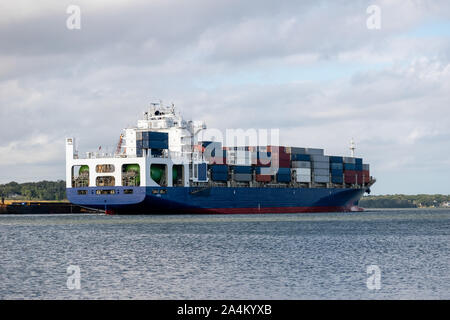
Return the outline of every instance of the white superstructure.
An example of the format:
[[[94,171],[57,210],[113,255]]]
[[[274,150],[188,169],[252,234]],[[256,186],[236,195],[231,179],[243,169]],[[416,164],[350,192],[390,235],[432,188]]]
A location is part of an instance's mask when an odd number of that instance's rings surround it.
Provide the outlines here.
[[[190,181],[206,181],[208,180],[198,180],[198,165],[202,164],[206,169],[206,163],[198,153],[191,147],[196,143],[198,133],[207,127],[203,121],[185,121],[172,105],[167,107],[159,103],[152,104],[144,114],[142,119],[138,120],[137,127],[125,128],[117,152],[111,155],[88,152],[84,158],[80,157],[78,152],[75,148],[75,138],[66,138],[66,179],[68,188],[83,186],[87,187],[110,186],[175,186],[189,186]],[[156,155],[152,154],[151,149],[139,149],[136,144],[140,133],[149,131],[168,133],[168,142],[169,148]],[[162,176],[160,180],[156,181],[152,178],[152,166],[157,170],[162,170]]]

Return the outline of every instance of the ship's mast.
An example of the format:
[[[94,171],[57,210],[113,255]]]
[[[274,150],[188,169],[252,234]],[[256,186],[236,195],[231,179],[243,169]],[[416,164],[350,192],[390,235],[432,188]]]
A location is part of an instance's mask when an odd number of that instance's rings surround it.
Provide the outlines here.
[[[353,137],[350,142],[350,146],[349,148],[351,152],[351,157],[354,157],[355,155],[355,150],[356,148],[355,143]]]

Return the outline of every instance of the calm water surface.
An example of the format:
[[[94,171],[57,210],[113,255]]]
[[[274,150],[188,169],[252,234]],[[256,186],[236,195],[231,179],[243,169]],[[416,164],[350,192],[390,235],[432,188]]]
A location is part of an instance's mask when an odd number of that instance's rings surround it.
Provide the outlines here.
[[[369,211],[362,213],[341,213],[261,215],[111,216],[97,215],[0,215],[0,299],[422,299],[450,299],[450,210],[408,210]],[[381,271],[381,289],[369,290],[366,284],[368,276],[366,268],[370,265],[377,265]],[[67,287],[68,265],[80,266],[81,288],[72,290]]]

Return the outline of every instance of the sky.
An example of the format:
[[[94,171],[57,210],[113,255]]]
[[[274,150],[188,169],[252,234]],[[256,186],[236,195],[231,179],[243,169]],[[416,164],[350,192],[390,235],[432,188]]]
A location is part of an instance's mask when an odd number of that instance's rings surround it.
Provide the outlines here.
[[[0,183],[65,179],[65,137],[76,137],[81,151],[102,149],[113,151],[123,127],[133,126],[152,101],[173,102],[186,118],[206,121],[209,128],[279,129],[281,145],[323,148],[327,154],[349,156],[349,140],[355,139],[357,155],[371,165],[371,174],[378,180],[372,189],[372,194],[450,193],[450,2],[445,0],[364,1],[360,0],[337,1],[195,0],[185,1],[163,0],[141,1],[110,0],[82,1],[48,0],[32,1],[17,0],[0,2]],[[80,7],[80,29],[67,28],[67,21],[73,14],[66,9],[72,4]],[[379,28],[368,28],[367,20],[374,18],[367,8],[373,4],[380,9]]]

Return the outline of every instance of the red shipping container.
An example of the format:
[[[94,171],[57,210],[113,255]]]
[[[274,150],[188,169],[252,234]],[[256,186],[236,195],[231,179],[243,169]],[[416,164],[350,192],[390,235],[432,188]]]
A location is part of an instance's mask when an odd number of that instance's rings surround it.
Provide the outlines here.
[[[270,182],[272,180],[272,176],[270,175],[263,175],[257,174],[256,177],[256,181],[261,182]]]
[[[344,173],[344,181],[345,183],[354,184],[356,183],[357,176],[357,172],[353,170],[345,170]]]

